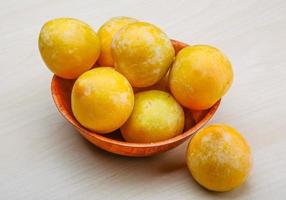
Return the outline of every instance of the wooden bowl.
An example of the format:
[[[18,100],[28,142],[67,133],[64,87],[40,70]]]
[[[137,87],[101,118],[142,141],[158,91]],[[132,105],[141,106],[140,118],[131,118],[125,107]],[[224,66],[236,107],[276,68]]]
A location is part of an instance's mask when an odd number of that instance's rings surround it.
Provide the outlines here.
[[[82,136],[92,143],[101,148],[109,152],[117,154],[126,156],[139,157],[149,156],[169,150],[177,146],[187,140],[190,136],[196,132],[206,124],[214,114],[219,106],[220,100],[210,108],[208,112],[203,119],[190,129],[179,135],[173,138],[166,140],[158,142],[150,143],[131,143],[124,141],[121,135],[119,130],[109,134],[102,135],[91,131],[87,129],[80,125],[73,115],[71,108],[71,91],[75,80],[69,80],[63,79],[54,75],[51,84],[51,90],[54,101],[59,111],[79,132]],[[179,50],[187,46],[186,44],[173,40],[171,40],[177,54]]]

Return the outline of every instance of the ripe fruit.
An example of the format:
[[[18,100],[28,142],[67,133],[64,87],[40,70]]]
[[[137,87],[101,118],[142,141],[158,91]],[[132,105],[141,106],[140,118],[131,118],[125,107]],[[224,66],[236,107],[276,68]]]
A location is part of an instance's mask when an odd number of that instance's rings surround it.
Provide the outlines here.
[[[99,65],[104,66],[114,66],[113,57],[112,59],[111,50],[111,45],[113,37],[120,29],[128,24],[136,22],[137,20],[132,18],[126,17],[115,17],[113,18],[112,18],[102,25],[98,31],[98,33],[101,43],[101,52],[100,56],[98,60]]]
[[[116,70],[123,74],[129,81],[133,87],[145,87],[153,85],[161,79],[167,73],[168,69],[174,58],[175,52],[170,40],[165,33],[155,26],[148,23],[142,22],[137,22],[128,25],[124,27],[119,31],[115,35],[113,39],[112,46],[112,53]]]
[[[217,49],[213,47],[205,45],[196,45],[194,46],[186,47],[179,52],[176,58],[170,73],[169,82],[171,92],[180,103],[186,107],[195,110],[204,110],[209,108],[225,94],[231,85],[233,78],[233,73],[231,64],[227,58]]]
[[[100,133],[109,133],[119,128],[128,118],[132,112],[134,101],[134,97],[131,85],[129,83],[126,78],[112,68],[110,67],[99,67],[86,72],[77,79],[73,87],[72,92],[71,104],[73,113],[75,117],[81,125],[93,131]]]
[[[140,92],[135,95],[135,102],[133,111],[130,117],[127,121],[121,128],[121,132],[125,140],[129,142],[147,143],[160,141],[168,139],[182,133],[184,126],[184,113],[181,107],[169,93],[161,91],[155,90]]]
[[[58,18],[47,22],[42,28],[39,37],[39,49],[42,57],[48,68],[54,73],[58,76],[68,79],[73,79],[78,77],[79,75],[88,70],[93,66],[99,56],[100,52],[100,42],[96,32],[93,31],[91,27],[84,23],[78,20],[69,18]]]
[[[151,86],[142,88],[139,88],[133,87],[133,91],[136,93],[144,91],[153,90],[158,90],[162,91],[169,92],[169,82],[168,84],[169,71],[168,71],[165,76],[161,79],[155,84]]]
[[[187,164],[192,175],[199,184],[210,190],[217,191],[227,191],[235,188],[241,185],[246,179],[251,169],[252,163],[252,158],[249,146],[244,138],[234,129],[226,125],[220,124],[215,124],[207,127],[198,132],[193,138],[189,144],[187,151]]]

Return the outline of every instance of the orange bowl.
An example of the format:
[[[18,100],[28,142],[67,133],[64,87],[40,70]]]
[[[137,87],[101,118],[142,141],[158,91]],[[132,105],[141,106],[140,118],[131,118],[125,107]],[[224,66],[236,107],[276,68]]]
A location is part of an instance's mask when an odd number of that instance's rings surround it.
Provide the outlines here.
[[[214,114],[218,108],[220,104],[220,100],[213,105],[202,119],[190,129],[177,136],[170,139],[158,142],[150,143],[132,143],[124,141],[121,135],[119,129],[109,134],[102,135],[91,131],[87,129],[80,125],[73,115],[71,108],[71,91],[75,80],[71,80],[63,79],[54,75],[52,79],[51,86],[51,90],[52,94],[55,104],[59,111],[79,132],[82,136],[92,143],[100,148],[113,153],[126,156],[139,157],[149,156],[163,152],[171,149],[177,146],[187,140],[192,135],[205,125],[211,118]],[[171,41],[177,54],[181,49],[188,45],[174,40]]]

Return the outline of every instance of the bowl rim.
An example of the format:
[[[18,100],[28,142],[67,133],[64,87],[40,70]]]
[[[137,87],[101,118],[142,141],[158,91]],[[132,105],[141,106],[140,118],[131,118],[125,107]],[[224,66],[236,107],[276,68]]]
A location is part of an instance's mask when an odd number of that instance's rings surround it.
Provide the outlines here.
[[[186,131],[172,138],[165,140],[156,142],[146,143],[134,143],[123,141],[117,140],[110,138],[104,136],[107,134],[100,134],[87,129],[81,125],[79,123],[74,116],[72,112],[68,112],[65,108],[61,103],[59,96],[58,85],[58,79],[63,79],[55,75],[53,75],[51,83],[51,91],[53,100],[58,110],[65,119],[81,132],[89,137],[91,137],[106,143],[113,144],[118,146],[138,148],[147,147],[156,147],[170,144],[178,142],[183,140],[189,137],[200,129],[210,120],[217,110],[220,104],[221,98],[212,106],[204,117],[197,123],[192,127]],[[175,40],[171,40],[174,45],[189,46],[186,44]],[[67,78],[62,80],[68,80]],[[184,108],[186,107],[181,106]]]
[[[60,78],[55,75],[54,75],[52,79],[51,86],[51,91],[54,102],[59,112],[63,115],[65,119],[80,131],[81,131],[89,136],[105,142],[127,147],[155,147],[173,143],[181,140],[190,136],[201,128],[209,121],[216,111],[220,105],[221,99],[216,102],[210,109],[203,119],[201,120],[192,127],[186,131],[172,138],[165,140],[156,142],[148,143],[134,143],[112,139],[104,136],[105,134],[101,134],[91,131],[87,129],[81,125],[79,123],[75,118],[72,113],[69,112],[61,105],[60,100],[58,93],[56,84],[58,84],[56,79]]]

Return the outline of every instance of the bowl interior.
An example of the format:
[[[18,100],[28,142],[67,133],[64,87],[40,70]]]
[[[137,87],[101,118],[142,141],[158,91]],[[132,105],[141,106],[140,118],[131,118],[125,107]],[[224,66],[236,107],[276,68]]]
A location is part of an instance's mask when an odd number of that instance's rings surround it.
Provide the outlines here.
[[[122,137],[119,129],[107,134],[98,134],[87,129],[81,125],[79,123],[75,118],[72,112],[71,105],[71,93],[75,80],[72,80],[64,79],[54,75],[52,82],[52,88],[58,88],[53,90],[52,91],[52,92],[55,103],[59,110],[69,122],[71,122],[77,128],[84,129],[88,132],[94,134],[108,138],[118,141],[124,141],[123,137]]]
[[[186,130],[181,134],[173,138],[163,141],[151,143],[130,143],[125,141],[122,137],[119,129],[111,133],[107,134],[99,134],[91,131],[87,129],[80,125],[73,115],[71,108],[71,93],[73,85],[76,80],[71,80],[63,79],[54,75],[51,85],[51,89],[53,98],[56,105],[60,113],[74,126],[78,129],[83,136],[92,137],[97,140],[104,141],[102,142],[113,144],[124,147],[132,147],[136,148],[141,147],[155,147],[181,142],[189,137],[204,125],[213,116],[217,109],[220,103],[220,100],[210,108],[204,117],[196,124],[188,130]],[[187,46],[186,44],[176,41],[172,40],[173,45],[175,49],[176,53],[181,49]]]

